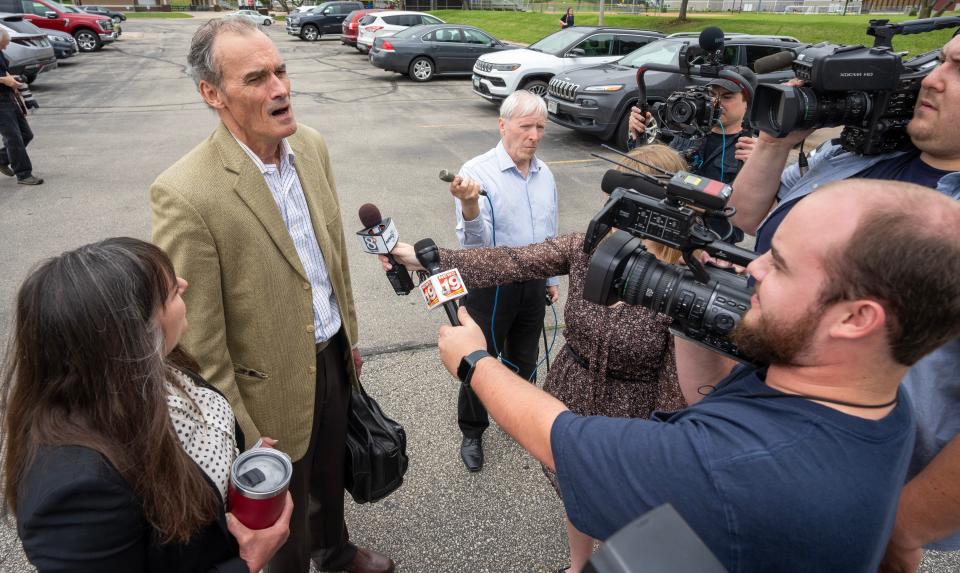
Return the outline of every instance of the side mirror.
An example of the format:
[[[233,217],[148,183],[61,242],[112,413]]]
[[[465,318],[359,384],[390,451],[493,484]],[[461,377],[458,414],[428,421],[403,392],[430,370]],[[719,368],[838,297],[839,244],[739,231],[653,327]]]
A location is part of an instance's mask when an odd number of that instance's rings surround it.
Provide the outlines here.
[[[579,57],[584,57],[586,54],[584,50],[585,49],[578,48],[574,48],[568,52],[569,57],[570,56]]]

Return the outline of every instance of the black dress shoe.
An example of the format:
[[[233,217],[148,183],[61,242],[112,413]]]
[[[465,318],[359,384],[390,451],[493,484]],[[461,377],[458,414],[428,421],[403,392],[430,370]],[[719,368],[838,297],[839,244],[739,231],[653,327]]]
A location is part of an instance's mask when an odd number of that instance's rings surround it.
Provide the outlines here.
[[[357,552],[353,560],[343,570],[349,573],[393,573],[395,570],[395,564],[393,560],[380,553],[370,550],[362,548],[357,548]]]
[[[478,472],[482,469],[484,461],[484,456],[482,446],[482,439],[478,437],[474,438],[464,436],[460,449],[461,457],[467,469],[471,472]]]

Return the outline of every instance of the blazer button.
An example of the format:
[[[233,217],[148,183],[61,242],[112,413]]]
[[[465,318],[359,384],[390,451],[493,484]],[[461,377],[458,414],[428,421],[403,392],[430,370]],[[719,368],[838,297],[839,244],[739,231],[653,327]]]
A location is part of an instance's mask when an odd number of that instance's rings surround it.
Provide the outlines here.
[[[306,326],[306,331],[310,333],[316,332],[315,331],[315,326],[312,324]]]
[[[310,366],[308,369],[308,370],[311,374],[315,374],[316,372],[316,367],[314,366]]]
[[[310,283],[306,282],[304,284],[303,282],[302,288],[305,290],[310,290],[311,286],[310,287]]]

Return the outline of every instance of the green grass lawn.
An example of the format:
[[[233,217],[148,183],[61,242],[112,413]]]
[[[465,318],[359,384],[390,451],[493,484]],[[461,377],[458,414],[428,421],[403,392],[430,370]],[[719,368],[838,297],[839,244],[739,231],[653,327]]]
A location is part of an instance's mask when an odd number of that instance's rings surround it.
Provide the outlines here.
[[[191,14],[184,12],[123,12],[130,19],[171,19],[194,18]]]
[[[698,31],[708,26],[717,26],[725,31],[758,34],[776,34],[793,36],[804,42],[830,41],[835,43],[872,45],[873,37],[865,35],[869,19],[888,16],[786,15],[775,14],[733,13],[701,14],[697,13],[686,22],[678,22],[674,16],[605,15],[605,25],[656,30],[666,33],[685,31]],[[501,39],[523,43],[531,43],[559,29],[559,14],[445,10],[432,12],[447,22],[473,25],[486,30]],[[932,33],[894,37],[894,49],[916,54],[941,47],[950,37],[954,30],[942,30]],[[596,13],[577,12],[576,20],[577,25],[597,25],[598,17]],[[895,21],[910,19],[902,16],[890,16]]]

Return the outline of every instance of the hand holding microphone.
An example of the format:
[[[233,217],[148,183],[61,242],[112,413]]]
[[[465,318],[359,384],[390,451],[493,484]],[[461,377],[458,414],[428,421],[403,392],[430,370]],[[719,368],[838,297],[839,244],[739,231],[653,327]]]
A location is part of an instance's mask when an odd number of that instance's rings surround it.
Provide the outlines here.
[[[378,256],[385,271],[390,271],[395,263],[404,267],[411,271],[424,271],[426,270],[420,263],[416,256],[413,246],[399,241],[394,247],[390,254],[393,260],[383,255]]]
[[[416,257],[429,275],[420,284],[421,292],[429,310],[442,305],[452,325],[459,327],[460,323],[457,314],[458,305],[455,300],[467,295],[467,290],[457,269],[452,269],[445,271],[441,270],[439,249],[432,239],[427,238],[419,241],[413,247]]]
[[[357,235],[364,251],[371,254],[378,254],[387,259],[391,264],[386,274],[397,295],[407,295],[415,286],[406,268],[391,256],[391,252],[395,247],[399,239],[399,235],[391,219],[383,219],[378,208],[372,204],[368,203],[361,206],[359,210],[359,217],[364,227]]]

